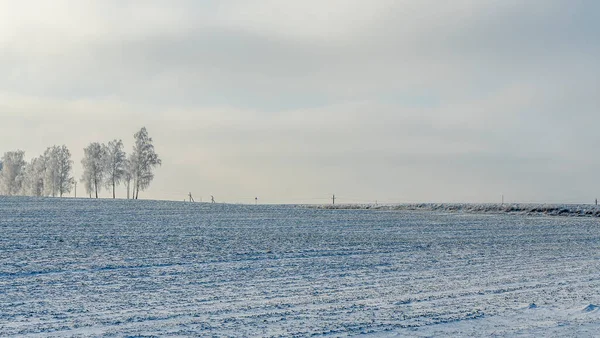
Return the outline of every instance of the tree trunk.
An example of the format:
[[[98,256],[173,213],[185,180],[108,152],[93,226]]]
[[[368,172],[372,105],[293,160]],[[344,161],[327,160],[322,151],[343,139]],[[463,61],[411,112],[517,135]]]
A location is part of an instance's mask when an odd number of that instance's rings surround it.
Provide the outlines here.
[[[95,177],[94,182],[95,194],[95,198],[98,199],[98,191],[97,180]]]
[[[113,187],[112,185],[113,189],[113,199],[115,199],[115,180],[113,175],[113,181],[112,179]]]

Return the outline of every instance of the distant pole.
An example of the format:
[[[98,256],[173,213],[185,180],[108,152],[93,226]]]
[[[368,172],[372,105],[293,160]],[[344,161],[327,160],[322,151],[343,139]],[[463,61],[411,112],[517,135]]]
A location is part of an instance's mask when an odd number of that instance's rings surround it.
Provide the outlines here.
[[[504,196],[502,193],[502,203],[501,203],[503,206],[504,202]]]
[[[596,197],[595,202],[596,207],[598,204],[598,200]]]
[[[332,199],[332,204],[335,205],[335,198],[336,200],[335,194],[333,194]]]

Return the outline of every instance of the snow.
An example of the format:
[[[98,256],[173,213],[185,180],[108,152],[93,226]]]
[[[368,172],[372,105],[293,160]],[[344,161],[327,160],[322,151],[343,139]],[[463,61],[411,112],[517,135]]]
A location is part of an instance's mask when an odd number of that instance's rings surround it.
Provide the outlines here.
[[[407,211],[424,211],[447,212],[472,213],[505,213],[531,215],[564,216],[585,217],[600,217],[600,207],[596,205],[582,204],[526,204],[522,203],[510,204],[480,204],[458,203],[417,203],[415,204],[386,204],[382,205],[366,204],[347,204],[325,205],[312,205],[311,208],[328,209],[357,209]]]
[[[0,337],[45,336],[330,336],[396,337],[401,336],[595,336],[600,329],[600,295],[600,224],[597,218],[532,216],[524,214],[427,212],[408,210],[335,210],[288,206],[259,206],[150,201],[0,197]]]

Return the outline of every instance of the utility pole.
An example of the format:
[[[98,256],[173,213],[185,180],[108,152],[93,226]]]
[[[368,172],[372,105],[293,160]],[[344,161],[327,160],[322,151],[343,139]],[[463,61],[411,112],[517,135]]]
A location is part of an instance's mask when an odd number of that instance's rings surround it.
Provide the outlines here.
[[[335,198],[336,200],[335,194],[333,194],[332,199],[332,204],[335,205]]]
[[[504,196],[502,193],[502,203],[501,203],[503,206],[504,202]]]

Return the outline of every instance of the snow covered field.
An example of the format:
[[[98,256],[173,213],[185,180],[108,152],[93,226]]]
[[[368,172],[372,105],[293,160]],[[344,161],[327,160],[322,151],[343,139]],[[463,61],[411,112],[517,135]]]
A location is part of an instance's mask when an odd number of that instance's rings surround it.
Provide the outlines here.
[[[347,204],[325,205],[312,205],[308,207],[323,209],[362,209],[396,211],[424,211],[447,212],[474,213],[505,214],[539,215],[558,216],[581,217],[600,217],[600,207],[592,204],[535,204],[517,203],[495,204],[479,204],[457,203],[419,203],[415,204],[385,204],[381,205],[367,204]]]
[[[66,199],[0,198],[0,336],[234,336],[352,336],[364,334],[371,337],[402,336],[570,336],[597,336],[600,329],[600,260],[600,221],[596,218],[584,218],[491,214],[444,213],[440,211],[332,210],[287,206],[246,206],[147,201]]]

